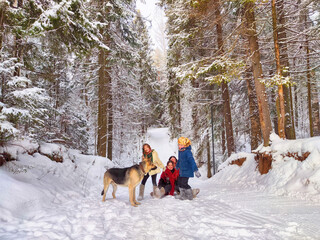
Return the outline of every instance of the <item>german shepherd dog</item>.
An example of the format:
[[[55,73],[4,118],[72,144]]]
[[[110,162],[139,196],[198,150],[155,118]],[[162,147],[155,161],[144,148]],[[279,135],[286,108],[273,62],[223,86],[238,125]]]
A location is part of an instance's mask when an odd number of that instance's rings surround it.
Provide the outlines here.
[[[105,172],[104,177],[103,184],[104,182],[104,188],[101,194],[103,197],[102,201],[104,202],[110,183],[113,187],[113,191],[112,194],[113,198],[116,198],[115,194],[117,189],[117,185],[127,186],[129,190],[129,200],[132,206],[136,207],[141,204],[136,201],[135,190],[136,186],[141,182],[143,178],[151,169],[156,166],[149,160],[146,161],[143,161],[138,164],[125,168],[113,168],[109,169]]]

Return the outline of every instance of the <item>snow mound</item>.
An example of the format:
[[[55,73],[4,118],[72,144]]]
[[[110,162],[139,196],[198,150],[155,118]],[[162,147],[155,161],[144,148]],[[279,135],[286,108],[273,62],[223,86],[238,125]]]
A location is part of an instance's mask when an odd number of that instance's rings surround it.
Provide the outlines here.
[[[223,163],[219,167],[218,172],[213,179],[219,182],[249,186],[253,186],[259,189],[263,189],[269,192],[281,195],[285,195],[320,202],[320,137],[316,137],[304,139],[292,140],[284,140],[279,138],[276,134],[271,134],[271,146],[267,148],[260,147],[257,151],[266,151],[273,156],[272,167],[267,174],[261,175],[258,170],[258,165],[254,158],[256,153],[241,153],[233,154]],[[231,165],[232,161],[245,157],[246,160],[241,167],[235,164]]]
[[[91,185],[101,185],[101,190],[103,176],[106,169],[114,166],[113,162],[106,158],[96,156],[82,155],[79,151],[71,149],[66,149],[63,145],[46,143],[39,146],[32,142],[28,141],[21,141],[10,144],[6,149],[1,149],[1,152],[9,152],[17,161],[9,161],[0,168],[0,187],[1,191],[0,198],[0,211],[1,213],[0,220],[9,221],[13,218],[18,218],[29,219],[38,215],[38,209],[44,209],[45,205],[58,204],[74,197],[83,197],[87,195]],[[63,163],[53,161],[45,155],[60,154],[63,158]],[[39,149],[39,151],[32,153],[34,149]]]

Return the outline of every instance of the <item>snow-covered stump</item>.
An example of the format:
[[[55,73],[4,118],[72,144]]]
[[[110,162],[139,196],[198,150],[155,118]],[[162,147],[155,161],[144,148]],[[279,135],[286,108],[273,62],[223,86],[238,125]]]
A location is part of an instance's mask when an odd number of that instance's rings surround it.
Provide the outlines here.
[[[4,165],[6,162],[17,160],[11,156],[10,153],[5,152],[1,152],[3,153],[0,153],[0,166]]]
[[[61,163],[64,161],[63,156],[63,152],[65,151],[65,147],[62,147],[64,146],[53,143],[43,143],[40,145],[39,152],[39,153],[47,157],[53,161],[60,163]]]
[[[232,161],[231,164],[231,165],[235,164],[241,167],[244,162],[245,160],[246,162],[246,157],[242,158],[240,158]]]
[[[257,163],[257,167],[261,175],[268,173],[269,171],[272,167],[272,159],[273,161],[272,155],[266,152],[256,152],[254,158]],[[231,165],[238,165],[240,168],[246,160],[246,157],[242,157],[231,161],[230,164]]]
[[[301,157],[298,152],[289,152],[284,155],[281,156],[286,157],[291,157],[298,161],[302,161],[301,162],[307,159],[307,158],[310,154],[310,152],[306,152],[301,154]]]
[[[272,161],[273,159],[271,154],[267,152],[256,152],[255,155],[256,153],[255,159],[258,165],[257,167],[261,175],[266,174],[267,174],[272,167]]]

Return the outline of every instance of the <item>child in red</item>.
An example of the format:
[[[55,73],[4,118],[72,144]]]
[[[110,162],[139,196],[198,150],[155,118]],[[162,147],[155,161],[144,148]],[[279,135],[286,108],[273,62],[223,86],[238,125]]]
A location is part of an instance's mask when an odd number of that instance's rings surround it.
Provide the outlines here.
[[[174,164],[173,161],[169,160],[167,163],[166,170],[163,172],[162,172],[158,185],[159,190],[160,188],[160,197],[162,197],[165,195],[173,195],[174,193],[175,187],[175,183],[177,180],[179,176],[179,171],[174,168]]]

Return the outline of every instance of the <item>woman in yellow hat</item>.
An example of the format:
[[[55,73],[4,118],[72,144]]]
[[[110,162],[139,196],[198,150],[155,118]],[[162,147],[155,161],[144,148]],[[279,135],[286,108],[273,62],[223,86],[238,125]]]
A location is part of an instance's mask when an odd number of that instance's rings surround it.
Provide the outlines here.
[[[191,151],[191,142],[188,138],[182,137],[181,136],[178,140],[178,145],[179,149],[178,160],[176,167],[179,171],[179,175],[178,182],[179,186],[180,194],[178,198],[182,200],[186,200],[187,199],[192,200],[195,194],[196,195],[199,191],[199,189],[192,190],[188,183],[188,181],[190,177],[194,177],[194,173],[198,179],[201,175],[195,162],[193,155]]]

